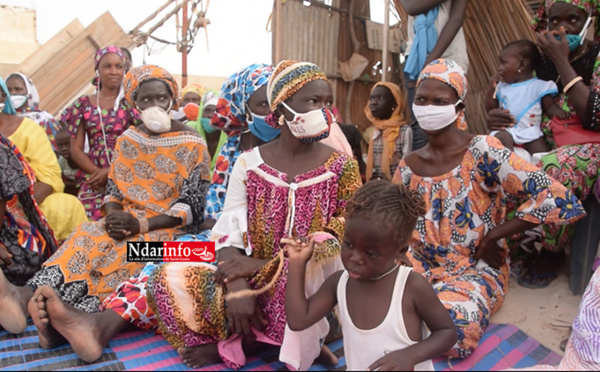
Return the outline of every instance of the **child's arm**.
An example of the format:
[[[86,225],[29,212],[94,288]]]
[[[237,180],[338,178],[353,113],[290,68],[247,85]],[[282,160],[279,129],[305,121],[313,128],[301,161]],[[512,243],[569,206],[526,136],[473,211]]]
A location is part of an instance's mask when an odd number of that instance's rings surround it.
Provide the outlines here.
[[[427,326],[431,332],[430,336],[409,347],[389,353],[369,366],[368,370],[413,370],[416,364],[437,357],[450,349],[457,342],[457,331],[448,310],[443,306],[429,282],[417,273],[411,272],[408,277],[403,296],[408,296],[409,303],[414,304],[412,308],[416,313],[416,318],[421,319]],[[405,323],[411,320],[410,314],[404,314]]]
[[[557,117],[564,120],[570,117],[570,113],[564,111],[554,100],[551,94],[547,94],[542,99],[542,106],[543,110],[549,118]]]
[[[486,92],[486,98],[485,103],[486,113],[493,109],[499,107],[499,102],[496,96],[495,98],[496,88],[499,81],[499,76],[496,72],[491,78]]]
[[[467,3],[467,0],[453,0],[450,11],[448,20],[438,35],[438,39],[434,47],[427,57],[424,66],[427,66],[432,61],[441,57],[454,39],[463,24],[464,17]],[[462,52],[467,53],[466,49]]]
[[[306,265],[312,254],[315,242],[313,237],[308,244],[298,242],[297,244],[287,244],[289,258],[288,277],[286,292],[285,307],[287,323],[290,329],[294,331],[300,331],[305,329],[312,325],[322,318],[336,305],[337,301],[336,291],[338,282],[342,272],[340,271],[328,277],[316,293],[307,299],[305,293],[305,279]]]

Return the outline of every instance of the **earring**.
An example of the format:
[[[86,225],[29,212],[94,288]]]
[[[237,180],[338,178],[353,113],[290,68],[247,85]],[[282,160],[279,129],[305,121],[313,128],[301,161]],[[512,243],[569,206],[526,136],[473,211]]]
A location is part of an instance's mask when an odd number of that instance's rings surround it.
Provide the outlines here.
[[[99,71],[97,70],[95,70],[96,76],[99,76]]]
[[[523,72],[522,71],[519,67],[518,72],[519,73]]]
[[[279,125],[284,125],[285,121],[285,118],[283,114],[279,117],[278,121]]]

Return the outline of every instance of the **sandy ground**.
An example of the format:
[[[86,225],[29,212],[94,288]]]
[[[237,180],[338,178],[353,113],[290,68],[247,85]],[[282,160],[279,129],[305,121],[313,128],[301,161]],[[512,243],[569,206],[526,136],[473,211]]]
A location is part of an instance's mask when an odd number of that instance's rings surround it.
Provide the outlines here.
[[[531,289],[520,286],[514,276],[510,278],[508,292],[503,305],[499,311],[491,317],[491,321],[495,323],[505,323],[515,325],[542,344],[559,354],[564,355],[559,346],[562,340],[568,338],[570,333],[569,327],[577,313],[581,295],[573,295],[569,288],[568,272],[564,270],[548,287],[540,289]],[[555,322],[565,321],[567,326],[555,326]]]

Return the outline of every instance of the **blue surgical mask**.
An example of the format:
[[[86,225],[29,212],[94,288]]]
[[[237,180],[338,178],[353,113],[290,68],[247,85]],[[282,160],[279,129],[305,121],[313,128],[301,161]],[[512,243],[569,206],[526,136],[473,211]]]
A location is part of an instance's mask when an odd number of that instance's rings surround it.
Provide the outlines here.
[[[572,52],[582,45],[585,39],[584,37],[586,33],[591,21],[591,17],[588,17],[584,26],[578,35],[568,34],[566,35],[569,47],[569,52]],[[561,41],[560,40],[560,35],[556,35],[557,40]]]
[[[212,133],[218,130],[218,129],[212,126],[209,118],[201,118],[201,123],[205,133]]]
[[[247,120],[248,125],[251,132],[255,136],[264,142],[269,142],[276,138],[280,133],[280,129],[273,128],[273,127],[266,123],[265,116],[261,116],[250,112],[250,116]]]

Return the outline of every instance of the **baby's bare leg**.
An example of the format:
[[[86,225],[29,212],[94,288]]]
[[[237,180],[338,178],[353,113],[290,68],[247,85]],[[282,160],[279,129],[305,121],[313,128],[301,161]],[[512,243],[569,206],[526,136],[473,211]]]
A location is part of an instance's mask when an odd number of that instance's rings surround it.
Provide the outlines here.
[[[545,137],[541,137],[539,138],[524,145],[524,146],[527,151],[531,154],[547,152],[551,150],[548,144],[544,138]]]
[[[494,136],[500,140],[505,147],[511,150],[513,150],[514,146],[514,141],[510,133],[504,130],[500,131],[498,131]]]

